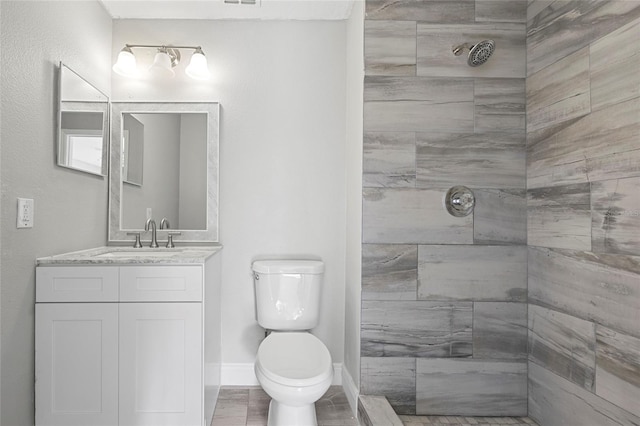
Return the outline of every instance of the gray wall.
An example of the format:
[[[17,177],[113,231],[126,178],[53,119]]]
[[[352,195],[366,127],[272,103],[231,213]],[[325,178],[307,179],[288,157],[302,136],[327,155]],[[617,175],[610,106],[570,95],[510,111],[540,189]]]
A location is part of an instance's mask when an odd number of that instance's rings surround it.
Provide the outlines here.
[[[526,1],[500,2],[485,1],[405,2],[370,0],[366,2],[365,40],[363,218],[361,365],[361,394],[385,394],[398,413],[477,415],[523,415],[527,413],[526,306],[525,91]],[[443,196],[453,185],[466,185],[474,190],[478,204],[472,217],[452,218],[443,208]],[[489,62],[478,68],[467,67],[465,57],[455,57],[451,50],[454,45],[489,38],[495,39],[498,48]]]
[[[182,229],[206,229],[207,197],[207,177],[206,172],[207,144],[202,142],[207,141],[207,114],[181,114],[180,139],[179,213],[179,226],[172,227]]]
[[[181,114],[163,114],[149,113],[147,114],[133,114],[134,118],[144,125],[143,177],[141,186],[123,184],[122,205],[122,220],[124,229],[139,229],[143,228],[147,218],[146,209],[151,208],[153,217],[159,227],[162,218],[166,217],[175,229],[179,228],[179,205],[177,201],[179,197],[180,173],[180,144],[181,126]]]
[[[529,414],[542,425],[579,424],[617,425],[622,424],[640,424],[640,194],[640,22],[640,3],[636,1],[585,2],[576,0],[556,2],[533,1],[529,7],[527,50],[527,153],[529,272]]]
[[[35,281],[34,260],[38,257],[103,245],[106,241],[107,223],[107,179],[55,166],[55,127],[57,92],[57,65],[61,60],[106,93],[110,93],[110,75],[111,19],[97,1],[68,2],[60,1],[1,1],[1,10],[2,67],[1,92],[1,122],[2,158],[0,163],[2,188],[1,219],[2,253],[0,258],[1,280],[1,380],[2,405],[0,424],[8,426],[34,424],[34,321]],[[33,229],[16,229],[16,197],[34,198],[35,202],[35,223]]]

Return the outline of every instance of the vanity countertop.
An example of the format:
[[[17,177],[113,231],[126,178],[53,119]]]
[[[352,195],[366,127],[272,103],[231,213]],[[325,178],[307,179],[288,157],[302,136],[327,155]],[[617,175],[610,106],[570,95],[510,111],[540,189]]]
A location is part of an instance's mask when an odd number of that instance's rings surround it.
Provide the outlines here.
[[[171,249],[165,248],[152,248],[146,247],[138,248],[114,246],[107,246],[50,256],[36,259],[36,266],[71,265],[98,265],[115,264],[119,265],[134,264],[197,264],[204,263],[206,259],[220,251],[223,246],[214,244],[213,246],[190,246],[176,247]]]

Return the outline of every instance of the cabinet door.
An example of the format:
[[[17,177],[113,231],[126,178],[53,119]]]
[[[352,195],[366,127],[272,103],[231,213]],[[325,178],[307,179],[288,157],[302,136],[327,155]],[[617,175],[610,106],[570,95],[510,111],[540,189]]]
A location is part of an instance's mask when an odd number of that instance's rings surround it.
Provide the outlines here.
[[[35,364],[36,425],[85,426],[99,425],[112,426],[118,423],[118,304],[67,304],[63,303],[47,304],[36,304]]]
[[[150,425],[157,426],[178,425],[185,426],[202,424],[203,385],[202,358],[202,316],[200,303],[120,303],[120,334],[119,363],[120,368],[119,403],[119,415],[120,425]]]

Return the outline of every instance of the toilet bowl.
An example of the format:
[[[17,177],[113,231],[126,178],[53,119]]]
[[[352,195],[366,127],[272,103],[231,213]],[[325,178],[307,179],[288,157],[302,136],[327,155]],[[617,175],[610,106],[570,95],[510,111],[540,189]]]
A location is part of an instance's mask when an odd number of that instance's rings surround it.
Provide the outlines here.
[[[263,389],[272,399],[269,409],[268,426],[316,426],[317,422],[314,403],[328,390],[333,378],[333,369],[331,357],[327,348],[318,338],[307,332],[273,332],[259,345],[255,366],[256,376]]]

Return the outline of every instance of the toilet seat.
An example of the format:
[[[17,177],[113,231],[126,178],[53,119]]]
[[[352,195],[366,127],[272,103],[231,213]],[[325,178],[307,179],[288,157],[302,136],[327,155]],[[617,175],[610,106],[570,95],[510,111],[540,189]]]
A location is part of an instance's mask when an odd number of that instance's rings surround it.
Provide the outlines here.
[[[326,380],[331,380],[333,373],[331,357],[327,348],[318,338],[307,332],[272,332],[259,346],[256,362],[256,367],[265,377],[274,382],[285,386],[300,387],[313,386]]]

